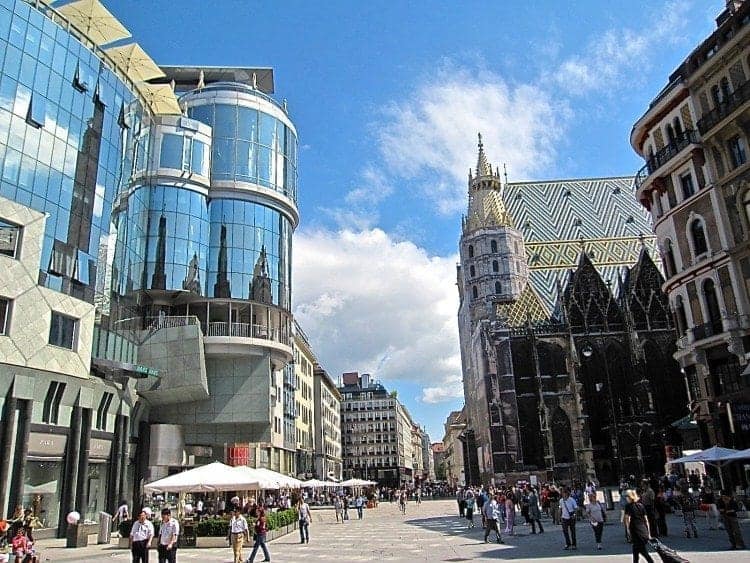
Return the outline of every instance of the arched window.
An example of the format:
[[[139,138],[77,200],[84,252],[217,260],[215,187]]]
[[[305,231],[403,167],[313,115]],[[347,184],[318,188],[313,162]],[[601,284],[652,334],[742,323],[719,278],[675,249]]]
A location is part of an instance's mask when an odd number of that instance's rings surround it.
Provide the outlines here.
[[[492,253],[496,253],[498,249],[497,242],[496,240],[491,240],[491,251]]]
[[[690,231],[693,242],[694,255],[697,257],[707,252],[708,248],[707,242],[703,225],[700,219],[694,219],[690,225]]]
[[[666,133],[668,141],[668,143],[673,144],[676,142],[675,132],[671,124],[667,124],[666,127]]]
[[[468,250],[469,257],[472,258],[474,257],[474,249],[473,245],[469,245]]]
[[[495,283],[495,294],[499,294],[502,293],[502,286],[501,282],[497,281]]]
[[[678,139],[680,139],[683,135],[683,131],[681,122],[679,117],[675,117],[673,121],[673,125],[675,134]]]
[[[708,319],[714,335],[722,332],[722,328],[721,313],[716,292],[715,284],[712,279],[707,279],[703,285],[703,291]]]
[[[747,190],[744,195],[743,200],[743,206],[746,220],[750,228],[750,190]]]
[[[475,268],[472,264],[470,267],[470,277],[474,278],[476,274],[475,272]]]
[[[721,96],[722,102],[727,102],[731,93],[731,88],[728,79],[725,77],[720,80],[719,86],[721,91]]]
[[[721,103],[721,97],[720,90],[718,85],[713,85],[715,86],[712,86],[710,91],[712,100],[714,104],[714,107],[719,107]]]
[[[499,272],[499,264],[497,260],[493,260],[492,264],[492,268],[493,272]]]
[[[665,254],[665,267],[667,271],[667,276],[670,277],[674,276],[677,272],[676,264],[674,256],[674,251],[673,246],[670,239],[666,239],[664,244]]]
[[[677,296],[675,303],[675,310],[677,327],[679,335],[685,335],[687,328],[687,322],[684,304],[682,296]]]
[[[476,286],[472,286],[472,296],[474,299],[478,298],[478,290]]]

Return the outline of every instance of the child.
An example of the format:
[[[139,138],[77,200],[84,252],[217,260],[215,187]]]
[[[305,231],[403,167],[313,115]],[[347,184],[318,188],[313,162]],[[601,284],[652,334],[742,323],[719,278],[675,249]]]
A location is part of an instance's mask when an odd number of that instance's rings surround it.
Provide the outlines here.
[[[19,528],[15,536],[12,541],[12,551],[15,557],[15,561],[18,563],[37,563],[37,557],[36,557],[32,542],[27,538],[24,528]]]
[[[697,529],[695,524],[696,512],[696,501],[688,491],[679,497],[681,502],[681,509],[683,514],[684,532],[687,538],[691,538],[691,529],[694,538],[698,538]]]

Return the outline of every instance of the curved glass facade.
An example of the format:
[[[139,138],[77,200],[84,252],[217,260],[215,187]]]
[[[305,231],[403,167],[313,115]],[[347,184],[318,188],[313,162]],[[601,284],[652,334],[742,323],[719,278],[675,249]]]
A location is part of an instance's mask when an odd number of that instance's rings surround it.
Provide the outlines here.
[[[224,101],[213,101],[207,104],[188,106],[188,116],[213,127],[211,175],[213,181],[229,180],[253,183],[270,188],[282,193],[296,202],[297,190],[297,139],[293,130],[280,120],[273,116],[248,105],[241,99],[231,103]],[[185,97],[189,105],[192,101],[190,97]]]
[[[134,94],[94,54],[63,29],[25,2],[6,0],[0,4],[0,166],[0,194],[49,215],[46,223],[39,283],[90,302],[105,292],[105,274],[102,264],[97,265],[100,256],[106,256],[110,230],[110,211],[124,172],[129,173],[131,162],[125,149],[131,129],[136,129],[138,115],[132,116],[129,128],[119,117],[125,104],[137,107]]]

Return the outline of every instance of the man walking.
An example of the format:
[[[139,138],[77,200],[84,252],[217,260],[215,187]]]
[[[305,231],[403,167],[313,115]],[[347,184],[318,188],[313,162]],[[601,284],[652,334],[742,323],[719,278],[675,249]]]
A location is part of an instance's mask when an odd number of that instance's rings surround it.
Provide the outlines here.
[[[179,524],[176,519],[171,519],[171,512],[169,508],[165,508],[161,511],[162,521],[160,531],[158,548],[158,559],[159,563],[176,563],[177,542],[180,529]]]
[[[482,508],[482,512],[484,516],[485,526],[485,530],[484,539],[485,543],[488,543],[488,538],[491,531],[494,531],[496,535],[496,541],[499,543],[504,543],[501,536],[498,525],[499,513],[499,508],[498,501],[494,497],[485,502]]]
[[[731,549],[745,549],[744,539],[742,535],[737,516],[737,512],[739,507],[730,490],[723,490],[717,505],[720,513],[723,519],[724,525],[729,538]]]
[[[129,540],[132,557],[132,563],[149,563],[149,548],[151,541],[154,536],[154,529],[153,525],[147,518],[146,511],[142,509],[139,514],[131,529]]]
[[[538,526],[540,534],[544,532],[541,520],[541,512],[539,504],[539,500],[535,489],[529,485],[527,486],[529,510],[528,511],[529,515],[528,517],[531,524],[532,534],[536,534],[536,527]]]
[[[357,510],[359,520],[363,519],[363,508],[364,502],[363,498],[361,494],[358,494],[355,501],[355,506]]]
[[[249,542],[249,529],[247,521],[241,513],[238,507],[234,507],[229,524],[229,532],[228,539],[233,550],[234,559],[234,563],[243,563],[243,558],[242,552],[244,540]]]
[[[564,550],[577,549],[576,532],[575,528],[577,504],[575,500],[570,496],[570,492],[568,488],[563,488],[562,497],[559,502],[561,515],[562,526],[565,542]]]

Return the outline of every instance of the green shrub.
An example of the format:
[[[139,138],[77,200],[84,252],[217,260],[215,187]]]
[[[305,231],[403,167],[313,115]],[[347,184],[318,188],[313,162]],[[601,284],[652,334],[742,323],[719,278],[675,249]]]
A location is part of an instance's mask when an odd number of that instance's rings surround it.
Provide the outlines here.
[[[208,518],[200,521],[195,525],[195,530],[196,536],[203,537],[227,537],[229,529],[229,524],[228,520],[219,518]]]
[[[298,520],[297,509],[286,509],[288,510],[279,511],[274,513],[270,512],[266,514],[268,530],[273,530],[292,524]]]

